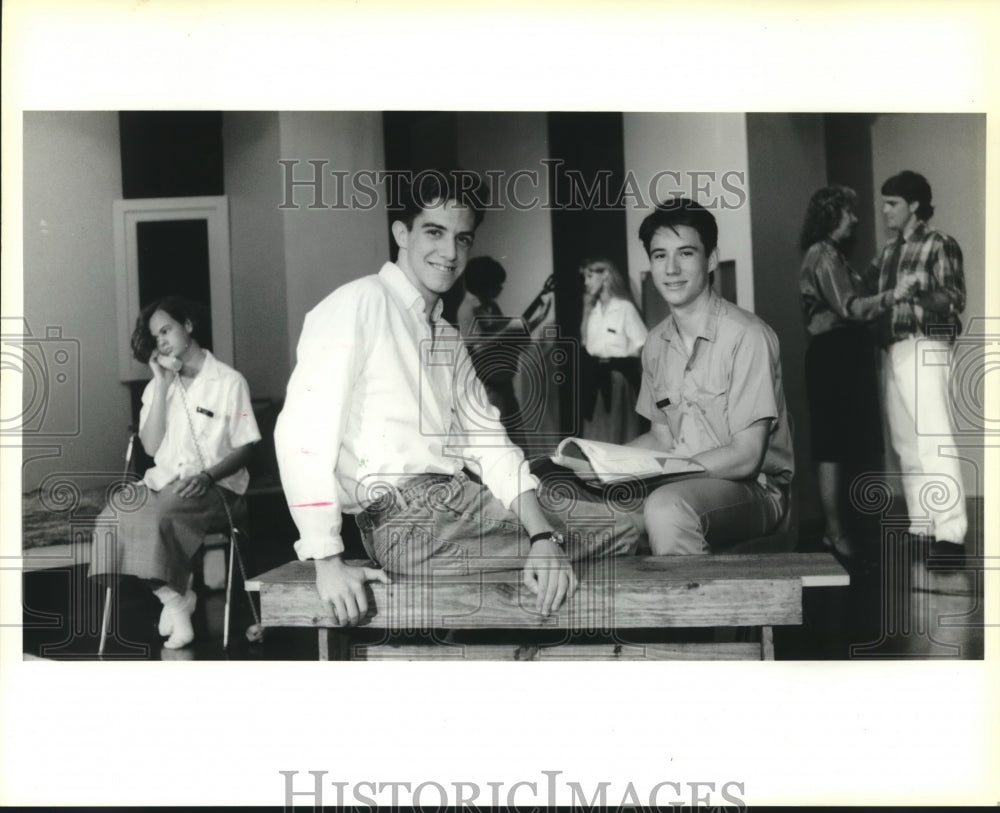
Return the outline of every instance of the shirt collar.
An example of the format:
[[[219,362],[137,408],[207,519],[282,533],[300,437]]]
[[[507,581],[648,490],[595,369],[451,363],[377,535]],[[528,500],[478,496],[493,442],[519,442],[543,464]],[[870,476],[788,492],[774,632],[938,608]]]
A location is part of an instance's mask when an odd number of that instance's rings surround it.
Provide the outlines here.
[[[711,289],[709,297],[708,314],[703,329],[696,338],[703,338],[709,341],[715,341],[717,335],[719,321],[723,306],[723,299]],[[677,333],[677,329],[672,312],[664,321],[661,336],[665,341],[670,342]]]
[[[196,375],[191,379],[192,382],[199,381],[218,380],[220,377],[220,363],[209,350],[205,348],[201,348],[205,355],[200,369]],[[171,385],[175,384],[180,385],[179,377],[172,377]]]
[[[925,222],[921,220],[917,220],[912,230],[907,234],[901,233],[900,238],[903,243],[911,240],[918,240],[923,239],[927,230],[927,226]]]
[[[421,293],[398,265],[392,262],[386,262],[379,271],[379,276],[391,291],[406,308],[415,310],[421,314],[426,313],[426,301]],[[432,320],[436,321],[440,319],[443,308],[443,301],[440,297],[434,306],[431,315]]]
[[[207,380],[217,380],[220,376],[219,362],[209,350],[203,348],[205,356],[202,366],[197,378],[203,378]]]

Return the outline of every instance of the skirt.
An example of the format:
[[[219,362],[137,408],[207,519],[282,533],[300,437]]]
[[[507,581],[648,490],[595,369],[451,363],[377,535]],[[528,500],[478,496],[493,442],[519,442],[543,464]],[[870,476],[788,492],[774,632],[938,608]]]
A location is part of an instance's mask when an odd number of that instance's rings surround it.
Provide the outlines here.
[[[157,493],[141,483],[124,487],[113,494],[96,520],[92,548],[90,575],[129,575],[148,580],[165,583],[182,595],[188,588],[192,559],[208,533],[217,531],[230,532],[222,501],[224,497],[237,524],[245,512],[245,499],[226,488],[210,489],[200,498],[181,498],[168,487]]]
[[[881,459],[883,444],[875,345],[868,329],[865,325],[851,325],[814,336],[807,349],[805,362],[807,395],[811,425],[812,456],[815,462],[831,462],[863,464]]]

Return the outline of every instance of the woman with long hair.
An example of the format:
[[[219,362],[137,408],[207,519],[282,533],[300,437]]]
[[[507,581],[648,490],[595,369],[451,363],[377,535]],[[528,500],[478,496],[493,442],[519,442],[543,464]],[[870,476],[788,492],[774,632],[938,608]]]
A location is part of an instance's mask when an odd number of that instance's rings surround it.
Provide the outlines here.
[[[171,295],[146,307],[138,318],[131,342],[133,357],[149,366],[153,377],[144,389],[139,419],[139,440],[153,460],[126,511],[107,506],[98,520],[93,545],[91,574],[131,575],[142,579],[163,604],[158,627],[166,649],[178,649],[194,639],[191,617],[197,600],[190,588],[191,561],[210,528],[226,525],[242,508],[249,477],[246,467],[254,444],[260,439],[245,378],[202,346],[204,325],[201,305]]]
[[[820,496],[825,522],[823,545],[843,559],[854,559],[860,553],[848,530],[844,504],[846,475],[866,463],[878,462],[883,447],[873,338],[868,324],[892,307],[894,302],[909,297],[909,282],[900,282],[894,290],[867,296],[862,278],[851,266],[846,256],[856,221],[856,193],[847,186],[829,186],[816,191],[808,204],[799,240],[804,256],[800,271],[800,287],[806,327],[810,340],[805,359],[807,394],[811,424],[812,456],[817,465]]]
[[[628,279],[616,265],[607,258],[599,257],[585,260],[579,269],[584,279],[584,302],[581,330],[582,341],[590,361],[590,386],[584,389],[582,408],[584,418],[582,436],[588,439],[623,444],[638,436],[641,431],[640,418],[635,409],[641,374],[640,354],[648,332],[633,300]]]

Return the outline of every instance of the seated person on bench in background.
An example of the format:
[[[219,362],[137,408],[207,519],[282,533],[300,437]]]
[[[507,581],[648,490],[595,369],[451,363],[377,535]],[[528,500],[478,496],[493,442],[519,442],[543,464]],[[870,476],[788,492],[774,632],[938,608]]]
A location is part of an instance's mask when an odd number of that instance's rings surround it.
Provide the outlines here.
[[[642,355],[643,374],[636,411],[651,421],[651,430],[628,444],[666,451],[695,459],[705,467],[705,475],[664,485],[653,491],[646,500],[643,515],[653,555],[717,553],[737,543],[773,532],[788,510],[788,492],[793,474],[792,442],[782,385],[778,340],[773,330],[756,316],[719,297],[711,288],[718,261],[718,228],[713,214],[691,199],[678,198],[660,205],[641,224],[639,235],[649,257],[653,281],[671,313],[649,333]]]
[[[483,214],[477,189],[468,189],[471,173],[418,172],[413,186],[403,185],[401,207],[394,207],[391,231],[399,250],[397,262],[386,262],[377,274],[361,277],[335,290],[306,316],[284,407],[276,426],[275,441],[283,488],[301,537],[294,545],[300,559],[316,559],[317,590],[342,625],[356,624],[367,611],[365,581],[389,582],[385,571],[351,566],[342,560],[341,510],[356,515],[368,555],[391,573],[414,575],[523,568],[525,585],[537,596],[536,610],[547,615],[577,588],[570,559],[635,552],[639,532],[630,517],[600,503],[537,498],[538,479],[530,474],[522,452],[510,442],[478,379],[466,374],[471,364],[458,332],[441,318],[441,298],[461,276]],[[549,507],[561,503],[573,509],[574,528],[589,511],[610,533],[572,534],[565,517]],[[462,467],[472,468],[483,484],[469,478]]]

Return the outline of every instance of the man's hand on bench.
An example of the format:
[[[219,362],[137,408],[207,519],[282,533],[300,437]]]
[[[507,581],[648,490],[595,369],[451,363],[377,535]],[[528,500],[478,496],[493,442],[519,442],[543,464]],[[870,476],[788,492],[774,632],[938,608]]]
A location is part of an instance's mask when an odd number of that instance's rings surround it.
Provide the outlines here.
[[[355,626],[366,616],[368,609],[365,584],[370,581],[377,581],[387,584],[391,583],[386,571],[365,567],[358,567],[346,564],[338,554],[324,559],[316,560],[316,584],[321,600],[330,604],[334,615],[342,626]]]
[[[551,539],[542,539],[532,545],[523,570],[523,582],[528,589],[536,595],[536,611],[543,615],[548,615],[559,608],[564,600],[576,591],[578,583],[569,561],[560,546]]]

